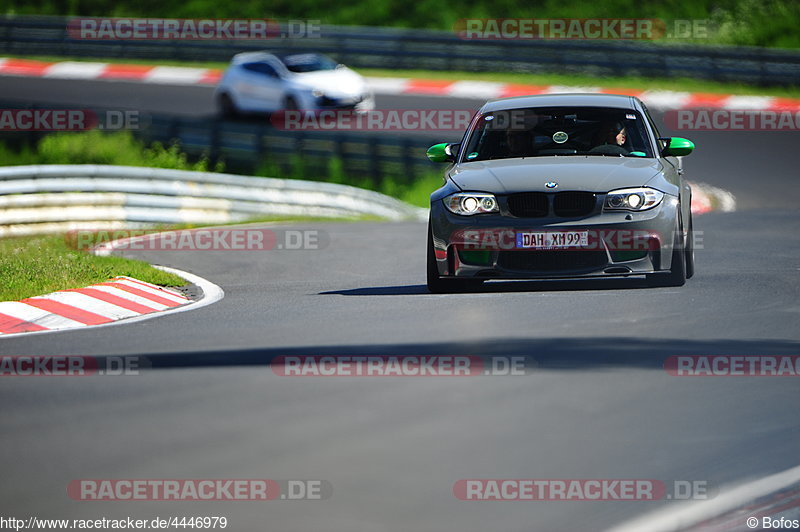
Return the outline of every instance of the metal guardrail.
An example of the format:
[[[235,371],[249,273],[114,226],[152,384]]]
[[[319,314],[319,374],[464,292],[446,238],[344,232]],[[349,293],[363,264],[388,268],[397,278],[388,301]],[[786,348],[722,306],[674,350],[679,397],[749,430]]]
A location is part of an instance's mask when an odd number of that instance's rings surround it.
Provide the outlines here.
[[[254,41],[211,41],[81,40],[70,38],[67,31],[68,17],[0,16],[0,54],[17,55],[60,55],[83,57],[161,59],[196,61],[228,61],[234,53],[268,48],[277,51],[316,52],[325,53],[350,66],[365,68],[574,73],[597,76],[686,77],[719,81],[735,81],[764,85],[797,85],[800,81],[800,54],[794,51],[747,47],[683,45],[624,41],[534,40],[463,40],[453,32],[388,28],[322,26],[318,38],[291,38]]]
[[[206,156],[214,163],[219,160],[224,161],[226,170],[243,174],[253,174],[267,166],[266,174],[310,177],[319,175],[321,182],[337,172],[351,179],[364,179],[377,186],[386,178],[404,181],[412,181],[419,177],[441,172],[441,168],[427,159],[425,152],[430,145],[436,142],[458,142],[461,132],[433,137],[421,135],[389,133],[376,134],[344,131],[293,131],[276,129],[265,120],[229,121],[213,116],[202,118],[140,113],[139,120],[141,128],[130,131],[146,143],[157,141],[165,145],[177,140],[182,151],[193,157]],[[0,132],[0,141],[32,144],[50,133],[31,131]],[[17,102],[0,100],[0,108],[46,109],[60,107],[55,105],[21,104]],[[96,107],[91,109],[100,115],[108,110]],[[337,169],[332,168],[332,164],[341,166]]]
[[[315,216],[337,218],[368,215],[394,220],[427,218],[427,211],[375,192],[344,185],[296,180],[290,180],[152,168],[97,165],[35,165],[28,166],[0,167],[0,237],[93,228],[119,228],[165,223],[223,223],[270,215]]]
[[[251,173],[265,164],[279,166],[282,175],[291,175],[296,172],[306,178],[317,175],[324,179],[332,172],[331,163],[340,164],[342,174],[353,179],[367,179],[377,186],[385,177],[408,181],[433,172],[441,173],[441,168],[427,160],[425,153],[428,147],[438,141],[459,141],[462,132],[432,137],[409,134],[385,133],[364,133],[344,131],[289,131],[276,129],[267,123],[228,121],[215,118],[192,118],[151,114],[145,128],[135,133],[144,140],[166,143],[178,139],[182,151],[192,155],[206,154],[212,162],[222,159],[227,168],[238,172]]]

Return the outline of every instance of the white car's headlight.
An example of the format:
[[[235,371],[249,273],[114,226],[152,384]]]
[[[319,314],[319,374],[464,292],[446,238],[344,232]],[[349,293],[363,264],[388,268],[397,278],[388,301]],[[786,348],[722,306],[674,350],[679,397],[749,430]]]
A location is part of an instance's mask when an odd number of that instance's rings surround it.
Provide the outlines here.
[[[468,216],[478,214],[482,214],[499,212],[497,201],[493,194],[473,192],[465,192],[463,193],[456,193],[444,198],[444,206],[451,212],[455,214]]]
[[[311,93],[313,97],[320,98],[324,96],[325,96],[325,94],[322,90],[318,89],[313,89]]]
[[[605,210],[619,210],[642,211],[650,209],[660,204],[664,196],[663,192],[647,187],[639,187],[635,188],[619,189],[611,191],[607,194],[604,206]]]

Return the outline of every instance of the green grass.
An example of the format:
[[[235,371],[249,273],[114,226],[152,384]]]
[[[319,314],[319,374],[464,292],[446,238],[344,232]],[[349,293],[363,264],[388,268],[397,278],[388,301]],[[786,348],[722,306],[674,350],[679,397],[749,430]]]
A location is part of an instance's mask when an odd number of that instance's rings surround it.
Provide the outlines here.
[[[79,244],[75,234],[44,235],[0,238],[0,301],[11,301],[44,294],[59,290],[81,287],[122,275],[136,278],[140,280],[162,286],[183,286],[187,283],[180,277],[157,269],[142,261],[113,256],[94,256],[86,249],[132,232],[108,230],[82,232]],[[230,225],[275,223],[279,224],[305,222],[345,223],[363,221],[378,221],[384,219],[373,216],[365,215],[355,217],[334,219],[309,216],[269,216],[255,217],[242,222],[233,222],[222,224],[193,224],[159,225],[145,231],[149,233],[174,230],[185,230],[206,227],[222,227]]]
[[[180,146],[176,142],[166,147],[156,142],[148,146],[135,138],[130,131],[122,131],[106,134],[98,129],[79,133],[65,132],[47,135],[40,140],[34,148],[28,145],[18,146],[12,150],[8,145],[0,143],[0,166],[36,164],[99,164],[148,167],[201,171],[224,171],[224,165],[218,164],[212,168],[207,158],[203,155],[197,161],[189,161],[187,155],[180,150]]]
[[[691,78],[598,77],[567,74],[553,74],[547,73],[537,74],[514,72],[487,72],[367,69],[357,69],[360,74],[371,77],[401,77],[438,80],[471,80],[532,85],[598,86],[623,89],[664,90],[749,95],[758,95],[793,98],[800,98],[800,85],[792,87],[764,87],[742,83],[708,81]],[[125,64],[180,66],[224,70],[228,63],[218,62],[190,62],[171,60],[144,60],[110,58],[106,59],[93,59],[91,61]],[[27,59],[49,62],[70,61],[87,61],[86,58],[75,58],[56,56],[26,56]]]
[[[430,206],[430,194],[443,185],[444,165],[442,171],[424,176],[410,183],[398,183],[395,181],[386,181],[381,192],[399,199],[414,206],[426,208]]]
[[[120,257],[101,257],[92,255],[84,251],[72,249],[63,235],[48,235],[31,237],[12,237],[0,239],[0,301],[11,301],[65,289],[76,288],[103,281],[121,275],[133,277],[143,281],[163,286],[183,286],[187,283],[178,276],[161,271],[144,262]]]
[[[174,66],[217,69],[223,70],[228,66],[228,62],[204,61],[192,61],[165,59],[148,59],[126,58],[113,57],[109,58],[88,58],[84,56],[42,55],[22,55],[15,53],[14,57],[27,60],[47,62],[75,61],[84,62],[94,62],[152,66]],[[4,55],[0,54],[3,57],[9,57]]]

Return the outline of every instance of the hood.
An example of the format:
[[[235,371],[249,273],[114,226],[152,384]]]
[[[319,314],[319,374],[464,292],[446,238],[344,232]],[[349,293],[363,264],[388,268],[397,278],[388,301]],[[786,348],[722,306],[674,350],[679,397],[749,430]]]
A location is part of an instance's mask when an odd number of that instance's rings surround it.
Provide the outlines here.
[[[302,73],[296,73],[291,76],[291,81],[296,85],[302,88],[309,89],[317,89],[322,91],[327,95],[331,97],[352,97],[361,95],[367,92],[367,88],[365,80],[358,74],[348,68],[344,67],[333,70],[318,71]]]
[[[603,192],[619,188],[642,186],[653,178],[663,167],[657,159],[642,158],[587,156],[563,156],[561,157],[520,158],[462,163],[454,167],[450,173],[451,179],[463,190],[485,191],[500,194],[528,191],[556,192],[572,190],[576,191]],[[553,181],[559,184],[557,188],[546,188],[545,183]]]

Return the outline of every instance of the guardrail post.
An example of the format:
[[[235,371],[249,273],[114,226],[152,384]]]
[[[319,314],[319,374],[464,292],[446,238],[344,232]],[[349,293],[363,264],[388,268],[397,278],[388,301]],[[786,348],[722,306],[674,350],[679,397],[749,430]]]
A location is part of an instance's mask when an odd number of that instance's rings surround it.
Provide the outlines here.
[[[403,145],[401,150],[405,165],[405,170],[409,181],[413,181],[417,179],[416,170],[416,166],[414,163],[415,152],[409,138],[403,138]]]
[[[208,155],[210,167],[214,167],[218,162],[221,149],[220,142],[220,132],[222,120],[216,116],[213,120],[211,128],[209,153]]]
[[[368,143],[368,148],[370,156],[369,163],[371,178],[372,182],[376,185],[378,185],[382,182],[384,177],[382,174],[381,169],[379,147],[379,140],[377,136],[371,136]]]

